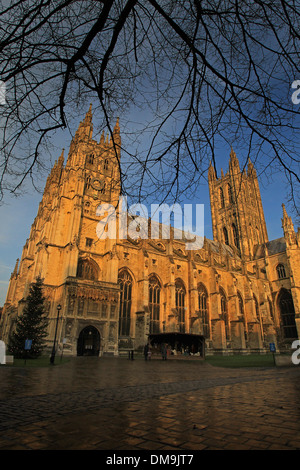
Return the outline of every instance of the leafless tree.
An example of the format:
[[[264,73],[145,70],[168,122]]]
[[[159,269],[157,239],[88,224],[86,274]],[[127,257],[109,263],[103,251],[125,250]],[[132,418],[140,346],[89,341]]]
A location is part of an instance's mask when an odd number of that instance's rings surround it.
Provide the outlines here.
[[[269,175],[277,171],[285,172],[293,205],[297,207],[297,189],[299,181],[298,131],[299,127],[299,105],[292,101],[292,83],[299,78],[299,0],[141,0],[107,0],[102,2],[93,0],[1,1],[0,28],[1,71],[0,78],[6,87],[6,105],[0,105],[2,137],[1,168],[1,191],[16,191],[28,176],[34,180],[47,163],[43,146],[59,129],[73,128],[73,117],[86,111],[90,102],[98,103],[94,109],[100,131],[105,125],[112,131],[116,116],[120,115],[122,133],[126,134],[122,148],[122,191],[138,199],[158,193],[176,198],[184,191],[193,191],[206,173],[210,159],[216,169],[218,155],[236,145],[237,153],[242,154],[244,165],[249,155],[258,170]]]

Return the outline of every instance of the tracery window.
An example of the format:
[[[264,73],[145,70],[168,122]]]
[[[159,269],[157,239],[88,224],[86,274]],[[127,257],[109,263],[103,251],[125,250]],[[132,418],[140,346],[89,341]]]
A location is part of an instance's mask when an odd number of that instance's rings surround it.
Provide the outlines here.
[[[88,162],[89,164],[93,164],[94,162],[94,154],[90,154],[88,157]]]
[[[237,228],[235,224],[233,222],[232,226],[232,230],[233,234],[234,245],[238,248],[239,248],[239,237]]]
[[[86,238],[86,247],[91,248],[93,243],[93,239],[89,238]]]
[[[198,306],[200,314],[200,318],[202,319],[204,334],[207,337],[209,337],[209,324],[208,303],[208,295],[206,289],[203,285],[204,284],[199,284],[198,287]]]
[[[221,299],[220,297],[221,305],[221,314],[223,321],[224,319],[225,327],[226,339],[229,340],[230,338],[229,324],[228,313],[227,299],[224,291],[221,287],[220,289],[220,293]]]
[[[285,289],[282,289],[278,297],[278,303],[280,311],[281,323],[281,327],[284,339],[291,339],[298,338],[298,334],[296,325],[295,320],[295,312],[294,305],[291,293]]]
[[[232,204],[234,203],[233,192],[232,193],[232,188],[230,184],[228,184],[228,195],[229,203]]]
[[[278,277],[280,279],[285,278],[286,276],[285,268],[283,264],[278,264],[276,268]]]
[[[119,322],[119,336],[129,336],[130,334],[131,313],[132,293],[132,284],[133,284],[131,275],[125,270],[119,273],[118,282],[120,286],[120,299]]]
[[[91,185],[91,177],[87,177],[86,182],[86,189],[89,189]]]
[[[223,189],[221,188],[219,189],[220,201],[220,207],[223,208],[225,207],[225,203]]]
[[[238,299],[238,313],[242,320],[244,324],[244,335],[246,342],[248,338],[248,332],[247,323],[244,310],[244,304],[243,299],[240,293],[238,291],[237,295]]]
[[[156,276],[151,276],[149,280],[149,300],[150,322],[150,333],[160,333],[160,303],[161,287],[159,282]]]
[[[224,243],[227,245],[229,245],[229,241],[227,228],[225,227],[223,227]]]
[[[185,297],[186,293],[185,288],[182,281],[178,278],[175,283],[175,294],[176,308],[178,312],[178,316],[179,330],[180,332],[185,333]]]

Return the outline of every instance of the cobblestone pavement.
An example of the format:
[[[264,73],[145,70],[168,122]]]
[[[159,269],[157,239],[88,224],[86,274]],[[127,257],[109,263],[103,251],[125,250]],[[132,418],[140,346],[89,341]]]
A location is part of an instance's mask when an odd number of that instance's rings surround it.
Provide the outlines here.
[[[0,366],[0,450],[132,450],[167,451],[210,450],[300,450],[300,367],[231,369],[217,368],[201,361],[152,360],[147,362],[141,359],[132,361],[122,358],[74,358],[69,363],[46,368],[14,368],[6,366]]]

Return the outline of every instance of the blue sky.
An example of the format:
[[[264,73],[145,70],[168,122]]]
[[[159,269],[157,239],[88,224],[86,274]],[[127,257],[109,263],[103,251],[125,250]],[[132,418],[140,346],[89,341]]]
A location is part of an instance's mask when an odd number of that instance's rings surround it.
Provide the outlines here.
[[[18,197],[12,197],[6,198],[4,205],[0,206],[0,218],[1,222],[0,235],[0,307],[4,304],[10,276],[14,268],[15,264],[17,258],[21,258],[23,247],[29,235],[31,226],[37,213],[39,203],[41,199],[42,195],[27,185],[26,193]],[[282,210],[281,205],[283,201],[288,209],[286,190],[286,182],[279,172],[270,179],[262,175],[259,179],[262,199],[268,232],[270,240],[282,237],[283,235],[281,224]],[[204,204],[204,234],[207,238],[212,239],[211,217],[210,210],[208,186],[204,180],[195,197],[193,203]],[[53,154],[53,161],[59,157],[62,148],[65,148],[65,155],[67,155],[70,139],[68,135],[62,134],[60,138],[56,140],[55,144],[57,149]],[[228,168],[230,148],[220,157],[218,169],[219,174],[222,166],[225,174]],[[239,153],[239,148],[234,148],[241,164],[243,157]],[[185,201],[189,203],[192,201]]]

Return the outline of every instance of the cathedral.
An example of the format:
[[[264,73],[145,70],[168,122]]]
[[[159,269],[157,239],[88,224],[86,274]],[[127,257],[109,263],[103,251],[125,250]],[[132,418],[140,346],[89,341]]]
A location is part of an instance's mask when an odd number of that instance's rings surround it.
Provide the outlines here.
[[[154,353],[165,344],[171,353],[179,355],[187,352],[194,355],[266,353],[273,342],[277,351],[290,351],[292,342],[300,337],[300,231],[296,232],[283,204],[282,224],[283,237],[269,242],[256,170],[249,159],[246,170],[241,171],[238,158],[231,148],[228,171],[218,178],[211,164],[208,175],[213,234],[213,241],[204,237],[203,245],[197,250],[186,250],[185,237],[175,237],[171,226],[169,238],[161,236],[155,238],[119,237],[119,230],[114,238],[98,236],[99,222],[108,220],[96,210],[102,204],[116,208],[116,225],[119,221],[121,139],[118,120],[110,137],[101,136],[99,142],[93,139],[92,112],[90,108],[71,142],[66,162],[63,152],[55,163],[47,180],[43,196],[29,235],[11,277],[0,323],[0,338],[7,342],[17,317],[22,313],[30,285],[39,275],[44,281],[45,311],[48,318],[47,348],[51,351],[53,340],[57,339],[57,350],[73,356],[92,355],[96,356],[125,354],[129,351],[141,351],[149,343]]]

